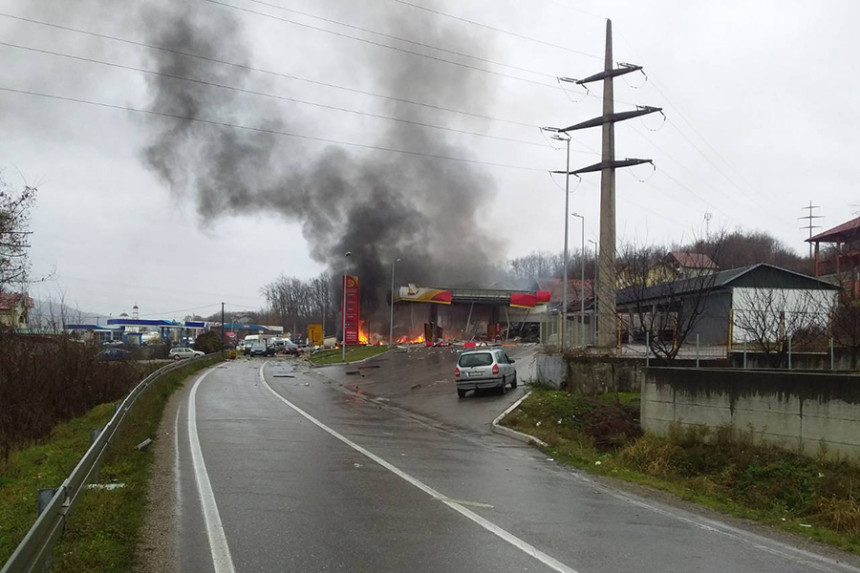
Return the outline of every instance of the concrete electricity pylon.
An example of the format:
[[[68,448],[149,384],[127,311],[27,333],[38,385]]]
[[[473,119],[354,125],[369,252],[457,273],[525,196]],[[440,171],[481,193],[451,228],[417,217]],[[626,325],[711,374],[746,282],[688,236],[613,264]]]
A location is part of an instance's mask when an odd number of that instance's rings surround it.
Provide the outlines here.
[[[818,225],[814,225],[814,220],[823,218],[823,216],[813,214],[813,209],[819,209],[821,206],[814,206],[811,200],[807,206],[800,209],[807,211],[807,215],[798,218],[801,220],[807,220],[807,225],[802,227],[801,230],[808,230],[808,235],[810,239],[813,235],[813,230],[823,228]],[[811,260],[813,256],[813,246],[811,242],[809,244],[809,256]]]
[[[616,68],[613,61],[611,20],[606,20],[605,66],[603,71],[583,79],[559,78],[580,85],[603,80],[603,112],[601,116],[563,128],[543,128],[548,130],[563,133],[602,125],[602,149],[601,162],[572,171],[562,172],[571,175],[600,171],[601,175],[599,268],[601,277],[598,287],[598,296],[600,303],[598,314],[598,347],[614,347],[616,339],[616,295],[617,291],[616,252],[615,169],[653,162],[649,159],[615,159],[615,146],[614,123],[657,112],[662,113],[662,108],[638,105],[636,110],[614,113],[614,78],[629,73],[642,70],[642,66],[620,63]]]

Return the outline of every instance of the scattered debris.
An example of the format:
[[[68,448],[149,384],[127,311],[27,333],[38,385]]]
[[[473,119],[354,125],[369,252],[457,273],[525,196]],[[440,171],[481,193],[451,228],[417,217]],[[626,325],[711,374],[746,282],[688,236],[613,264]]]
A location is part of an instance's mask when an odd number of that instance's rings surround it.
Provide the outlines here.
[[[381,367],[378,365],[362,365],[364,366],[359,366],[359,370],[364,369],[376,369]]]
[[[809,524],[800,523],[799,526],[802,527],[807,528],[811,528],[812,526],[813,525]]]
[[[551,462],[554,461],[554,458],[546,458],[546,462],[547,461]]]
[[[301,386],[306,387],[308,387],[310,384],[308,382],[304,382],[306,383],[301,384]]]
[[[410,389],[414,391],[415,390],[419,388],[421,388],[422,385],[420,383],[418,384],[413,385]]]
[[[136,446],[136,449],[142,451],[146,450],[151,443],[152,443],[152,439],[150,438],[146,438],[145,440],[140,443]]]
[[[93,489],[110,491],[116,489],[124,488],[126,484],[122,483],[110,483],[106,484],[87,484],[85,489],[93,490]]]
[[[276,378],[295,378],[295,376],[294,375],[284,374],[274,374],[273,377]]]
[[[601,466],[602,464],[602,462],[598,460],[599,461],[595,461],[594,465],[597,466]]]
[[[363,465],[359,463],[353,463],[353,465],[355,468],[359,468],[363,467]]]
[[[354,370],[356,371],[346,371],[346,375],[361,375],[361,372],[358,370]]]

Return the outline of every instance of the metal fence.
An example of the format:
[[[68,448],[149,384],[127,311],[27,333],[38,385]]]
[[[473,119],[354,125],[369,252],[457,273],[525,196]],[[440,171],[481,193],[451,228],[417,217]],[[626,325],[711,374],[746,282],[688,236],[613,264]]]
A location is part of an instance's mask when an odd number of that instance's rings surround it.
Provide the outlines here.
[[[116,432],[140,395],[152,384],[166,374],[185,366],[189,363],[207,359],[202,357],[177,362],[163,367],[149,375],[134,388],[117,407],[113,417],[94,439],[93,443],[64,482],[56,490],[48,489],[40,490],[39,495],[40,512],[34,524],[0,571],[0,573],[27,573],[45,570],[51,566],[53,547],[62,534],[68,516],[86,485],[98,471],[99,463]]]

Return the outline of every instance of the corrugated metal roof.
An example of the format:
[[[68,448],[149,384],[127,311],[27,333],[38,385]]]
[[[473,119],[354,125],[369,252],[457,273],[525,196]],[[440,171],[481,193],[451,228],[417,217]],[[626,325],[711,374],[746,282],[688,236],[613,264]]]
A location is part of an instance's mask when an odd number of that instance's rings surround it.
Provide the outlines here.
[[[715,269],[718,267],[707,254],[691,252],[670,252],[669,256],[673,258],[684,268],[699,269]]]
[[[731,286],[732,283],[754,270],[767,268],[815,282],[820,283],[822,288],[831,289],[839,288],[826,281],[769,264],[759,263],[752,265],[721,271],[713,274],[656,284],[644,289],[630,287],[618,291],[616,299],[618,305],[628,304],[637,301],[663,299],[705,290],[714,290]]]
[[[858,217],[807,239],[806,242],[833,242],[860,238],[860,217]]]

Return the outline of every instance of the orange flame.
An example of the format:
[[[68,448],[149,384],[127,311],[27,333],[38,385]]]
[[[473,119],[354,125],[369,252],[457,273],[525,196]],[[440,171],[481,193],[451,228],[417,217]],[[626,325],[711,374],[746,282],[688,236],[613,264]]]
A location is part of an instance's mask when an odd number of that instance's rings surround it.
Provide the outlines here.
[[[360,344],[365,345],[369,344],[369,337],[366,331],[363,323],[359,326],[358,338]]]
[[[421,344],[425,342],[425,338],[422,334],[416,337],[414,336],[402,336],[396,340],[398,344]]]

